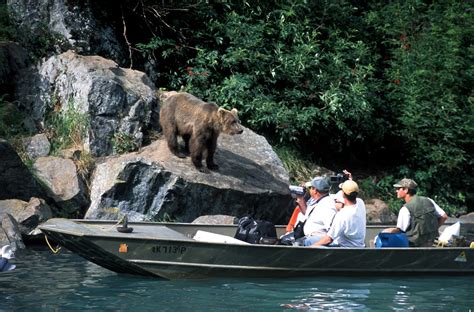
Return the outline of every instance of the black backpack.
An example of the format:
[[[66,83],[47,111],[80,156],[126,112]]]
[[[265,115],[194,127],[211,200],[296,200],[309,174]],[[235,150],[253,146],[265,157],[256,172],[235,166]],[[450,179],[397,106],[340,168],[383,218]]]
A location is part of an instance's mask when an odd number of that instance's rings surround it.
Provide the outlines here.
[[[249,217],[244,217],[238,220],[238,227],[236,232],[234,238],[253,244],[273,244],[277,241],[277,237],[275,225],[272,222],[260,220],[255,220]]]

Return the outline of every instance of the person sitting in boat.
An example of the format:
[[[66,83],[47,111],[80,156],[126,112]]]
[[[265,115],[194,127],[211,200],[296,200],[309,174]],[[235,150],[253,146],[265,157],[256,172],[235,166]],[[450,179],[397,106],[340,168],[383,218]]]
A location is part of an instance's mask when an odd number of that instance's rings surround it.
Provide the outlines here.
[[[300,222],[304,222],[306,218],[305,214],[306,212],[306,208],[314,204],[315,202],[314,198],[311,197],[309,190],[311,186],[311,181],[303,183],[299,186],[305,190],[303,195],[299,194],[293,194],[296,202],[296,206],[293,211],[292,215],[286,227],[286,235],[294,230],[296,225]]]
[[[432,246],[435,238],[439,235],[438,228],[446,221],[448,217],[444,210],[439,207],[432,199],[425,197],[416,195],[418,185],[414,180],[405,178],[393,185],[396,189],[397,198],[404,200],[405,204],[399,211],[397,223],[397,227],[393,228],[389,228],[382,231],[388,233],[398,233],[405,232],[411,247],[421,247]]]
[[[325,236],[330,227],[334,217],[337,212],[334,201],[329,195],[330,186],[326,178],[318,177],[311,180],[310,194],[313,199],[313,204],[306,207],[306,221],[304,225],[303,230],[305,236],[304,243],[306,245],[319,240],[321,237]],[[304,203],[299,204],[304,206]]]
[[[341,184],[341,189],[336,195],[335,201],[338,211],[334,218],[330,228],[326,235],[311,244],[306,244],[304,245],[317,246],[352,247],[365,247],[366,225],[366,209],[364,201],[357,197],[359,190],[358,184],[352,180],[347,180]]]

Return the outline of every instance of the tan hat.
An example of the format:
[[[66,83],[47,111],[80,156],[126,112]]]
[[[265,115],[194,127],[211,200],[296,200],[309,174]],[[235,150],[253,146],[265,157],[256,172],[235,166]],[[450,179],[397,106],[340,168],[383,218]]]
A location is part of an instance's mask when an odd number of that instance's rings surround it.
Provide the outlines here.
[[[397,183],[393,185],[396,188],[401,188],[415,189],[417,188],[417,184],[414,180],[406,178],[404,178]]]
[[[353,193],[357,193],[359,192],[359,188],[357,183],[352,180],[346,180],[341,186],[342,191],[347,195],[351,195]]]

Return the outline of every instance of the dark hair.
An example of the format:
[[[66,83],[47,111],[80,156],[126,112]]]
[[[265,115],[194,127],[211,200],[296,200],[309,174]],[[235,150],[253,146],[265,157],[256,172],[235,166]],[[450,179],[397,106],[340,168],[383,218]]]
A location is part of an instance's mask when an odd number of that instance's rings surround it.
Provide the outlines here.
[[[356,202],[356,199],[358,194],[357,192],[353,192],[350,194],[349,195],[343,192],[342,192],[344,197],[348,199],[351,202]]]
[[[407,192],[410,196],[414,196],[416,193],[417,192],[416,189],[408,189]]]

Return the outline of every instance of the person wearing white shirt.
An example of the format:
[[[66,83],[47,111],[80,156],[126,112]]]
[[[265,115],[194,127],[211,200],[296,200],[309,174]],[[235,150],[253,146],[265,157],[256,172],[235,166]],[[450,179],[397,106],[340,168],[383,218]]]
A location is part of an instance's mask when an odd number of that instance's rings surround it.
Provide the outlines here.
[[[444,210],[439,207],[432,199],[425,197],[416,195],[417,188],[417,184],[414,180],[405,178],[394,184],[397,194],[397,198],[405,200],[405,205],[400,209],[397,221],[397,227],[383,230],[383,232],[390,233],[398,233],[402,232],[406,233],[410,246],[431,246],[435,238],[439,235],[438,228],[446,221],[448,217]]]
[[[303,229],[305,236],[304,245],[307,246],[318,240],[326,234],[330,227],[336,213],[337,212],[334,200],[329,195],[330,186],[326,179],[321,177],[319,177],[312,180],[310,191],[311,196],[314,200],[314,204],[307,207],[306,214],[306,221]]]
[[[366,225],[366,209],[363,200],[357,197],[359,190],[357,183],[351,180],[346,180],[341,186],[341,190],[337,195],[335,200],[338,211],[327,234],[311,245],[312,246],[324,246],[326,245],[342,247],[365,247]]]

